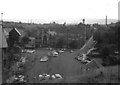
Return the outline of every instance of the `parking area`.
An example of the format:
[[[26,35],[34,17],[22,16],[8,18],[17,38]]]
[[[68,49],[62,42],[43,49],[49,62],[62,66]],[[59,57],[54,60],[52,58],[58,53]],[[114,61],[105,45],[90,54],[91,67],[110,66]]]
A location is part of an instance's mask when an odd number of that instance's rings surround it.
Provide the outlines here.
[[[26,54],[30,56],[27,56],[32,59],[33,61],[35,57],[36,58],[31,67],[30,70],[29,69],[26,75],[30,76],[28,77],[30,82],[33,83],[33,82],[36,83],[40,82],[38,78],[39,75],[45,73],[50,74],[50,75],[58,73],[61,74],[61,75],[65,81],[66,78],[68,78],[72,76],[80,75],[82,74],[82,70],[81,70],[84,65],[74,59],[75,55],[76,57],[76,52],[71,53],[68,51],[66,51],[62,53],[60,53],[58,57],[47,57],[49,58],[47,62],[40,62],[40,58],[43,56],[48,55],[46,54],[50,51],[46,49],[42,49],[40,50],[36,50],[35,53],[31,54]],[[36,77],[36,79],[33,78]]]

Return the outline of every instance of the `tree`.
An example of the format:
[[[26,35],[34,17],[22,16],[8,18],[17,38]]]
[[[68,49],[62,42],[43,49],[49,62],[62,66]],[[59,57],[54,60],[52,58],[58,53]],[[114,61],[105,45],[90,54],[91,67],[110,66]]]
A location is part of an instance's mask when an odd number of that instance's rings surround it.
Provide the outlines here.
[[[66,44],[66,40],[62,38],[61,38],[57,41],[56,46],[58,48],[63,48]]]
[[[27,44],[28,44],[28,43],[30,40],[28,36],[24,36],[24,38],[23,36],[21,40],[22,46],[23,46]]]
[[[69,44],[69,47],[72,49],[76,49],[78,47],[78,43],[75,39],[73,42],[72,40]]]
[[[101,43],[101,39],[100,35],[101,37],[100,32],[99,30],[95,32],[93,36],[94,39],[99,43]]]
[[[107,46],[110,46],[106,44],[104,45],[103,45],[101,53],[102,54],[101,57],[102,55],[103,65],[109,65],[109,56],[110,52],[109,49],[111,49]]]
[[[30,29],[32,30],[25,30],[26,34],[26,36],[33,37],[37,37],[38,33],[39,30],[35,29]]]
[[[102,55],[105,57],[109,55],[109,49],[106,45],[105,47],[103,47],[102,51]]]

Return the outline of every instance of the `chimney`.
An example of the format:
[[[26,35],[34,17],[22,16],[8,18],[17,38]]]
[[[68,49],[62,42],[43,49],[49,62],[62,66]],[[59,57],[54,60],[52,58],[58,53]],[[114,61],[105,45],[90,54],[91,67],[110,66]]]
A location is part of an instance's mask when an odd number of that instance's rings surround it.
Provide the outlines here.
[[[106,18],[105,24],[107,27],[107,15]]]

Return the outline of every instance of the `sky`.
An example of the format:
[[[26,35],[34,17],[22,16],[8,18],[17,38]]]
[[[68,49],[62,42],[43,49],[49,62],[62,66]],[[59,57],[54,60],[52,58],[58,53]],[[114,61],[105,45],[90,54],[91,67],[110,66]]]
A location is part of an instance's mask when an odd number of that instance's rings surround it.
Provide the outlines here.
[[[80,20],[84,18],[87,19],[104,19],[106,15],[111,19],[118,19],[118,3],[120,0],[0,0],[0,12],[3,13],[2,19],[5,20],[17,20],[30,22],[35,20],[38,21],[44,22],[49,21],[47,22],[56,21],[63,21]]]

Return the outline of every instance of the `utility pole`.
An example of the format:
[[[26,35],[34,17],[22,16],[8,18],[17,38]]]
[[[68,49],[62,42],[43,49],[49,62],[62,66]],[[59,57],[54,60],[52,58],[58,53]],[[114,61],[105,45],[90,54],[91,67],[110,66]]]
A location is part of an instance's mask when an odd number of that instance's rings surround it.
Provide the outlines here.
[[[3,21],[3,13],[1,13],[1,21]]]
[[[84,42],[86,42],[86,39],[87,35],[85,23],[85,19],[83,19],[83,24],[85,28],[84,35]]]
[[[69,30],[66,26],[66,21],[64,24],[66,30],[67,28],[67,50],[69,47],[69,38],[68,40],[69,34]]]
[[[105,23],[107,27],[107,15],[106,18]]]
[[[85,29],[84,40],[86,43],[86,33],[87,35],[86,30],[86,26]]]

